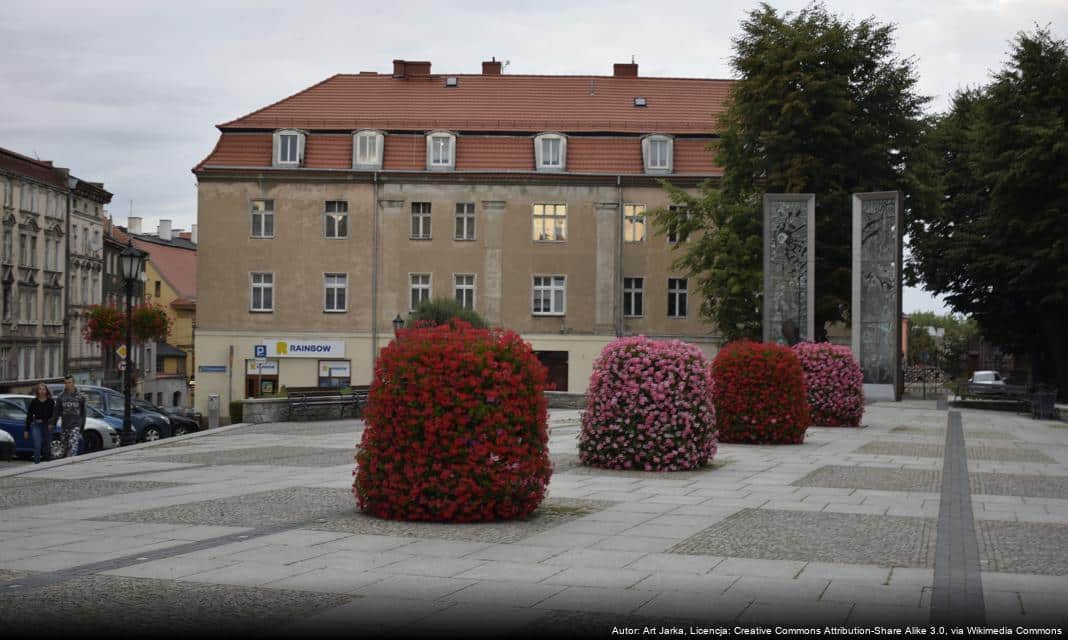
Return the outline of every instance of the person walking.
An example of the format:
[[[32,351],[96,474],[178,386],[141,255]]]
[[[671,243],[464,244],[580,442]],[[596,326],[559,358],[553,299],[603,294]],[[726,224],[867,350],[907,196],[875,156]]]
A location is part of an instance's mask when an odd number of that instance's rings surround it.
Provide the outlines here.
[[[39,463],[43,457],[45,461],[50,461],[52,457],[52,450],[51,425],[55,407],[55,403],[47,386],[43,383],[39,383],[35,389],[35,396],[30,402],[26,420],[25,437],[29,438],[32,432],[32,438],[35,464]]]
[[[64,377],[64,389],[55,402],[51,425],[62,419],[62,427],[63,449],[65,457],[72,457],[78,454],[83,438],[83,433],[86,421],[86,398],[77,390],[72,376],[68,375]]]

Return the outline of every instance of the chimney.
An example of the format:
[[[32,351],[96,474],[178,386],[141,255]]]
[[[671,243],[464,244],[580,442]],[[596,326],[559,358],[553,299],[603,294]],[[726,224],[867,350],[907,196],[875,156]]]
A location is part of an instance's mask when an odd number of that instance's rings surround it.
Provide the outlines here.
[[[191,224],[191,233],[190,242],[197,245],[197,224]]]
[[[171,241],[172,237],[172,221],[168,219],[161,219],[158,225],[157,236],[160,240],[167,241]]]
[[[614,63],[614,77],[638,77],[638,63]]]
[[[426,77],[430,75],[431,67],[431,62],[427,61],[415,61],[393,60],[394,68],[393,77],[398,78],[407,78]]]
[[[482,61],[482,75],[491,76],[498,76],[502,74],[502,64],[500,61],[496,61],[495,57],[490,61]]]
[[[127,226],[128,233],[133,234],[141,234],[141,228],[142,218],[140,217],[129,216]]]

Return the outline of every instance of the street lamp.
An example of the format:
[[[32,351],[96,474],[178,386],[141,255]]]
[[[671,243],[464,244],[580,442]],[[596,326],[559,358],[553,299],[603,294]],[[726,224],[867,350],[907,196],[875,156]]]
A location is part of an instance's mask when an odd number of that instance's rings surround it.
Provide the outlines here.
[[[395,338],[404,324],[404,320],[399,314],[393,319],[392,323],[394,331]]]
[[[126,302],[125,366],[124,375],[124,406],[122,439],[124,444],[131,444],[136,441],[136,435],[131,422],[131,406],[132,402],[131,389],[132,363],[132,303],[135,281],[139,280],[145,258],[145,254],[132,246],[132,239],[128,239],[128,246],[120,253],[120,260],[123,279],[125,284]]]

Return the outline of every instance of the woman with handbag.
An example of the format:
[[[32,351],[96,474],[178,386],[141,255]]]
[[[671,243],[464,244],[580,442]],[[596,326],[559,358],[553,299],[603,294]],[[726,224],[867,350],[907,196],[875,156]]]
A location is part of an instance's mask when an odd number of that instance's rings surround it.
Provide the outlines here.
[[[26,420],[25,437],[29,438],[32,431],[32,438],[34,449],[34,464],[40,463],[43,454],[45,461],[51,460],[52,456],[50,422],[54,412],[55,404],[47,387],[44,383],[39,383],[35,389],[35,396],[30,403]]]

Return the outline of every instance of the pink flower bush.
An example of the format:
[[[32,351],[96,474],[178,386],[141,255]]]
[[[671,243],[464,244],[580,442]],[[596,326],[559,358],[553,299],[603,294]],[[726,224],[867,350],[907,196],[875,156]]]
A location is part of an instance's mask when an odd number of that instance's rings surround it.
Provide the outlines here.
[[[825,343],[799,343],[793,347],[801,363],[811,411],[811,421],[813,425],[858,427],[864,411],[863,373],[848,347]]]
[[[707,360],[697,347],[680,341],[658,342],[639,336],[618,339],[607,345],[595,362],[587,394],[587,407],[583,415],[579,447],[581,463],[604,468],[653,471],[675,471],[692,469],[703,465],[713,457],[717,449],[717,436],[711,390],[711,376]]]

